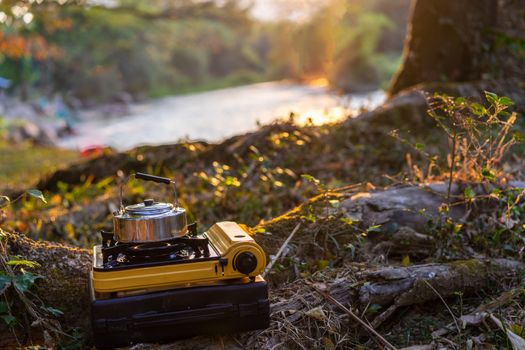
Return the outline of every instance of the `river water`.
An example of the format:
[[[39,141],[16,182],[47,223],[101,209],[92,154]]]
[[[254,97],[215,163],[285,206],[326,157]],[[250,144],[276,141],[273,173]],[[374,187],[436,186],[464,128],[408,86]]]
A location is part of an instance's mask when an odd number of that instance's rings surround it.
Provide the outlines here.
[[[215,142],[234,135],[256,130],[258,123],[266,124],[279,119],[287,118],[292,111],[296,116],[294,120],[300,124],[311,123],[318,124],[336,121],[361,108],[375,108],[385,99],[382,91],[361,94],[338,96],[325,87],[303,85],[281,82],[269,82],[192,94],[173,96],[132,105],[127,115],[116,118],[106,118],[102,116],[84,119],[75,126],[76,135],[60,140],[61,146],[74,149],[81,149],[92,146],[110,146],[122,151],[141,145],[153,145],[174,143],[183,139],[190,140],[203,140]]]

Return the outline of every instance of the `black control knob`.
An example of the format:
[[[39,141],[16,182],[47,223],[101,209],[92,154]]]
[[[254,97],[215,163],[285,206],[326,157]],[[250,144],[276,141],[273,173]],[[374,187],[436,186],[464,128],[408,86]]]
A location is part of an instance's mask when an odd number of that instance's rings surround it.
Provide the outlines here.
[[[254,254],[253,254],[249,252],[243,252],[236,256],[236,257],[233,263],[233,267],[240,272],[247,275],[254,271],[257,266],[257,259]]]

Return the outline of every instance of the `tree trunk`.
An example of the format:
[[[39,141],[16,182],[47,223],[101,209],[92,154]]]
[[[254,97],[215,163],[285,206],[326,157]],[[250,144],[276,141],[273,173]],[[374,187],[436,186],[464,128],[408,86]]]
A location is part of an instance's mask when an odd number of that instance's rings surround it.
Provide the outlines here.
[[[391,96],[404,89],[422,83],[449,82],[472,82],[480,80],[490,82],[490,90],[498,92],[517,91],[523,89],[519,83],[525,79],[523,67],[523,50],[519,49],[525,39],[525,7],[521,1],[471,0],[460,1],[450,0],[413,0],[404,51],[402,67],[392,81],[389,91]]]
[[[424,82],[451,81],[469,81],[481,79],[484,69],[484,57],[487,47],[491,46],[493,37],[490,30],[495,26],[498,7],[496,0],[467,0],[463,1],[447,0],[413,0],[410,20],[405,45],[405,49],[402,68],[393,80],[389,92],[394,94],[405,88]]]

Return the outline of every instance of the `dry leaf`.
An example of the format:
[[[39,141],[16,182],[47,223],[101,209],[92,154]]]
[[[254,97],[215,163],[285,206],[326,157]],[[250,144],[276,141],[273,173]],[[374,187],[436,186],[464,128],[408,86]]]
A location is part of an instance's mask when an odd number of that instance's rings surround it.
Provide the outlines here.
[[[305,313],[306,315],[320,321],[324,321],[327,319],[326,315],[323,310],[321,306],[319,306],[310,310]]]
[[[513,332],[512,331],[508,326],[504,325],[502,321],[501,321],[496,317],[492,314],[489,315],[491,319],[501,330],[505,332],[512,346],[513,350],[521,350],[525,349],[525,339],[524,339]]]

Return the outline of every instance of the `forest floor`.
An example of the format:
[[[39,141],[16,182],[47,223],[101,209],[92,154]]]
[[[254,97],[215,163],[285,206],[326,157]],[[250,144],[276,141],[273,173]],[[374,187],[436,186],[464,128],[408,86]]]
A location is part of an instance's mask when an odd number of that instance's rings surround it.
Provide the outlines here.
[[[31,195],[4,209],[4,266],[12,266],[13,276],[27,276],[27,271],[43,277],[28,284],[36,289],[27,294],[34,304],[62,310],[63,314],[46,311],[29,316],[42,322],[23,321],[19,313],[28,305],[21,295],[13,300],[13,317],[22,320],[0,329],[10,345],[17,343],[9,334],[16,334],[20,343],[38,344],[58,342],[79,347],[88,346],[90,337],[83,332],[88,321],[84,316],[88,298],[85,293],[90,261],[89,250],[69,247],[88,248],[99,240],[97,231],[111,228],[111,213],[118,204],[117,182],[129,173],[144,171],[177,179],[181,202],[204,229],[218,220],[233,220],[247,224],[268,255],[275,254],[299,222],[300,227],[269,275],[272,324],[267,330],[220,337],[200,337],[167,345],[136,345],[133,349],[248,348],[399,348],[418,345],[417,349],[511,347],[521,349],[525,324],[525,292],[523,286],[525,239],[522,161],[517,145],[490,171],[474,168],[475,156],[457,156],[457,168],[450,186],[447,168],[448,137],[427,114],[426,96],[414,89],[398,95],[378,109],[351,120],[331,125],[301,127],[285,122],[264,126],[254,133],[234,137],[219,144],[193,143],[139,148],[121,153],[109,151],[98,157],[77,160],[64,156],[65,167],[41,179],[35,186],[43,191],[47,204]],[[147,196],[161,199],[170,197],[161,187],[130,181],[124,200],[129,204]],[[74,339],[56,333],[56,323],[45,323],[40,320],[59,320],[65,332],[75,335]],[[409,141],[390,133],[393,129],[411,128]],[[457,101],[465,114],[478,109],[468,102]],[[41,267],[6,262],[18,259],[38,262]],[[496,103],[484,101],[489,110]],[[12,190],[11,197],[24,192]],[[502,107],[507,103],[498,97]],[[20,172],[10,175],[18,179]],[[3,316],[12,315],[1,310]]]

